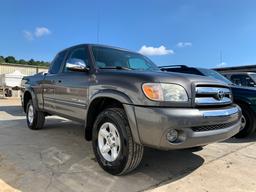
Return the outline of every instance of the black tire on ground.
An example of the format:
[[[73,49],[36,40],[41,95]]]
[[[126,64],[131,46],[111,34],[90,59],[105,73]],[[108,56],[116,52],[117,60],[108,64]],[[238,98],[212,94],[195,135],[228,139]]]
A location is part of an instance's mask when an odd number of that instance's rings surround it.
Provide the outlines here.
[[[28,127],[33,130],[38,130],[43,128],[45,120],[45,116],[43,112],[36,110],[36,109],[33,104],[32,100],[31,100],[27,103],[26,112],[26,118]],[[33,108],[33,119],[30,123],[29,116],[29,109],[32,108]]]
[[[144,147],[134,142],[125,112],[122,108],[107,108],[99,114],[94,124],[93,129],[93,135],[92,142],[94,153],[99,164],[104,170],[113,175],[123,175],[135,169],[139,164],[142,158],[144,150]],[[120,142],[121,144],[119,153],[116,159],[112,162],[105,159],[101,153],[99,148],[98,141],[98,137],[99,131],[101,127],[105,123],[111,123],[115,126],[118,131],[120,138]]]
[[[245,104],[239,104],[240,108],[241,106],[242,112],[242,113],[246,121],[246,125],[245,126],[239,133],[234,136],[237,138],[244,138],[249,136],[253,134],[254,132],[255,134],[256,126],[256,122],[255,113],[251,110],[249,106]]]

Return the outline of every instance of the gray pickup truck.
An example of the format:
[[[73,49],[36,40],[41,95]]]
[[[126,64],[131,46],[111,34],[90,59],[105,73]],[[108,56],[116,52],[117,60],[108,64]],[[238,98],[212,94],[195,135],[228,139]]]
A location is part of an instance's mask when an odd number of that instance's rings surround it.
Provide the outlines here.
[[[166,72],[162,71],[146,57],[139,54],[122,49],[99,45],[87,44],[82,44],[64,50],[58,53],[51,65],[48,72],[26,77],[22,80],[22,104],[26,114],[28,127],[34,130],[42,129],[47,115],[58,115],[84,124],[85,130],[85,138],[92,141],[93,148],[97,161],[104,170],[114,175],[119,175],[127,173],[138,166],[143,156],[144,146],[165,150],[188,148],[206,145],[210,143],[227,139],[238,133],[241,126],[241,111],[239,107],[233,104],[231,91],[227,84],[213,79],[201,76]]]

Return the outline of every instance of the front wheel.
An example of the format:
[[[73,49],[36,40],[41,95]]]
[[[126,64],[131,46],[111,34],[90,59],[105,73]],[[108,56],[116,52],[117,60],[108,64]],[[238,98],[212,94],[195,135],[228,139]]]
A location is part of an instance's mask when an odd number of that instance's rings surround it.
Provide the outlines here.
[[[94,124],[93,131],[93,149],[97,160],[100,166],[106,171],[111,174],[116,175],[122,175],[127,173],[135,169],[139,164],[141,160],[143,155],[144,147],[134,142],[132,137],[131,132],[126,115],[123,109],[119,108],[108,108],[99,114]]]
[[[45,116],[43,112],[37,110],[34,106],[32,100],[31,100],[27,103],[26,114],[27,124],[30,129],[34,130],[38,130],[42,128],[44,124],[45,120]]]

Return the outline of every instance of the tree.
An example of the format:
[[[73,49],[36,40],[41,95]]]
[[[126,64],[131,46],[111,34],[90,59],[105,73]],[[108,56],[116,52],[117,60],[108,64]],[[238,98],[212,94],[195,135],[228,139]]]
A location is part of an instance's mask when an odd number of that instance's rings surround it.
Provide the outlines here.
[[[48,67],[50,64],[49,62],[41,61],[37,61],[33,59],[28,60],[30,61],[23,60],[25,59],[16,60],[14,56],[9,56],[5,58],[6,57],[0,56],[0,63],[9,63],[18,64],[29,65],[44,66]]]
[[[0,56],[0,63],[5,63],[5,60],[3,56]]]
[[[5,62],[8,63],[16,63],[16,61],[15,57],[11,56],[9,56],[5,58]]]
[[[27,64],[27,61],[23,60],[25,59],[21,59],[17,62],[20,64]]]
[[[38,61],[38,65],[43,66],[48,66],[48,63],[43,61]]]
[[[34,60],[35,59],[31,59],[28,61],[28,65],[35,65],[36,64]]]

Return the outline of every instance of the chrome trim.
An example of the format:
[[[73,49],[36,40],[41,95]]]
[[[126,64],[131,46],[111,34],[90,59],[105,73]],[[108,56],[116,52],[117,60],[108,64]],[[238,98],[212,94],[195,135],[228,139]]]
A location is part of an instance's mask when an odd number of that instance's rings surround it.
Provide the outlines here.
[[[226,88],[218,87],[196,87],[196,93],[199,94],[215,94],[219,92],[219,91],[223,91],[225,94],[229,94],[231,93],[230,89]]]
[[[72,100],[70,101],[57,98],[59,99],[57,99],[45,96],[44,99],[47,101],[51,101],[55,103],[62,104],[63,104],[63,103],[67,105],[76,106],[84,108],[88,107],[87,106],[87,104],[83,102],[76,102]]]
[[[195,104],[199,106],[216,105],[224,105],[231,104],[232,102],[232,95],[231,90],[227,87],[202,87],[198,86],[200,87],[196,87],[196,91]]]
[[[71,101],[60,99],[55,99],[55,102],[59,104],[63,104],[63,103],[67,105],[74,106],[78,106],[83,107],[83,108],[87,106],[85,103],[82,103]]]
[[[84,61],[80,59],[72,58],[70,59],[68,59],[66,63],[66,68],[69,70],[74,71],[78,71],[85,70],[87,66],[86,65]]]
[[[239,108],[237,107],[233,107],[228,109],[214,110],[209,110],[201,111],[201,112],[205,118],[212,117],[225,117],[237,114],[238,116],[239,112],[241,112]]]
[[[230,98],[226,97],[225,96],[222,100],[218,100],[213,97],[197,97],[196,99],[195,97],[195,102],[198,106],[209,105],[217,105],[215,104],[221,105],[219,104],[223,105],[230,104],[232,103],[232,100]]]

